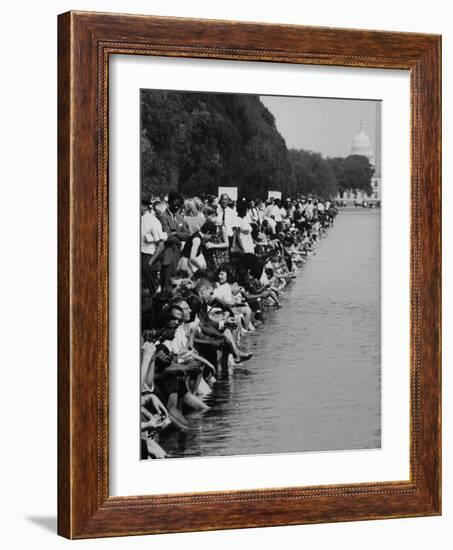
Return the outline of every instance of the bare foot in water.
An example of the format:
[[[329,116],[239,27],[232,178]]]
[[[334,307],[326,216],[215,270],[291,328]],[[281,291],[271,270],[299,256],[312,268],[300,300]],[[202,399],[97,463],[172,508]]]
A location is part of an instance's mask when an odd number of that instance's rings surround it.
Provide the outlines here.
[[[249,360],[253,355],[254,354],[250,352],[248,353],[240,353],[240,354],[236,359],[235,357],[235,362],[236,364]]]
[[[200,399],[196,396],[190,392],[188,392],[184,395],[183,400],[184,404],[194,410],[204,411],[209,409],[209,406],[207,405]]]
[[[150,438],[146,440],[147,449],[148,453],[152,458],[157,459],[167,458],[167,454],[164,450],[154,439]]]

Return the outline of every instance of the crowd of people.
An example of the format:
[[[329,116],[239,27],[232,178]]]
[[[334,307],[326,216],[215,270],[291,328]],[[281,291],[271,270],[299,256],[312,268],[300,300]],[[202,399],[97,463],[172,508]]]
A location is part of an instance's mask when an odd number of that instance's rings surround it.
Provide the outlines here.
[[[237,365],[249,360],[253,356],[244,348],[244,340],[263,323],[267,309],[281,307],[280,299],[286,285],[296,277],[297,271],[314,251],[316,243],[333,223],[338,211],[337,204],[308,196],[284,200],[271,198],[267,202],[242,199],[234,203],[226,193],[219,197],[183,198],[178,192],[171,192],[163,199],[146,196],[142,199],[141,235],[141,274],[142,288],[141,311],[141,459],[162,458],[169,456],[159,443],[160,432],[165,429],[192,430],[185,411],[209,409],[206,400],[218,377],[231,375]]]

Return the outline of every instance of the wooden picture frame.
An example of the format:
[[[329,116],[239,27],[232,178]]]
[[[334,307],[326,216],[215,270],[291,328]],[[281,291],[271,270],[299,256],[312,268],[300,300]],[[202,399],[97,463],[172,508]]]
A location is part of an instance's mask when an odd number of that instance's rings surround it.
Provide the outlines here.
[[[440,321],[441,287],[441,38],[436,35],[340,29],[81,12],[71,12],[58,16],[59,73],[58,132],[58,224],[59,238],[58,251],[59,333],[58,356],[58,533],[69,538],[79,538],[175,532],[436,515],[441,514],[441,340]],[[109,497],[109,457],[108,392],[109,385],[108,186],[108,104],[109,58],[111,54],[223,59],[410,70],[411,119],[410,352],[410,480],[360,484],[129,497]]]

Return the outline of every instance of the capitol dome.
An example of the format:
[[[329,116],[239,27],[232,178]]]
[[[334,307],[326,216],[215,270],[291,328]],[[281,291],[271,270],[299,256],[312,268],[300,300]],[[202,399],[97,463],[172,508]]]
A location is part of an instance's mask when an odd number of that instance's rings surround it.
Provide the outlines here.
[[[351,148],[351,155],[359,155],[366,156],[369,160],[370,164],[374,165],[374,154],[373,147],[369,138],[365,132],[364,129],[363,121],[361,121],[359,133],[355,137],[352,143]]]

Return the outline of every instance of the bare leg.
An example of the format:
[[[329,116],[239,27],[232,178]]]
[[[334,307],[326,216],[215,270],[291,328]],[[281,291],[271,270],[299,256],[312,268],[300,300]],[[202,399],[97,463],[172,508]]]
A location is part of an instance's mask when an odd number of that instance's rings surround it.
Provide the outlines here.
[[[149,437],[146,441],[147,450],[150,457],[157,459],[167,458],[167,454],[164,450],[154,439],[150,438]]]
[[[211,388],[210,387],[203,377],[200,380],[199,384],[196,391],[196,395],[203,396],[207,395],[212,392]]]
[[[254,354],[250,353],[245,353],[240,350],[237,346],[230,330],[226,329],[223,334],[226,341],[230,348],[236,362],[240,362],[241,361],[251,359],[249,358]]]
[[[184,396],[183,398],[184,404],[195,410],[208,410],[209,408],[206,404],[201,401],[200,399],[190,392],[187,392]]]
[[[235,358],[236,359],[240,357],[241,353],[241,352],[236,344],[235,340],[232,333],[231,333],[230,329],[226,329],[223,333],[224,338],[227,343],[229,346]]]

